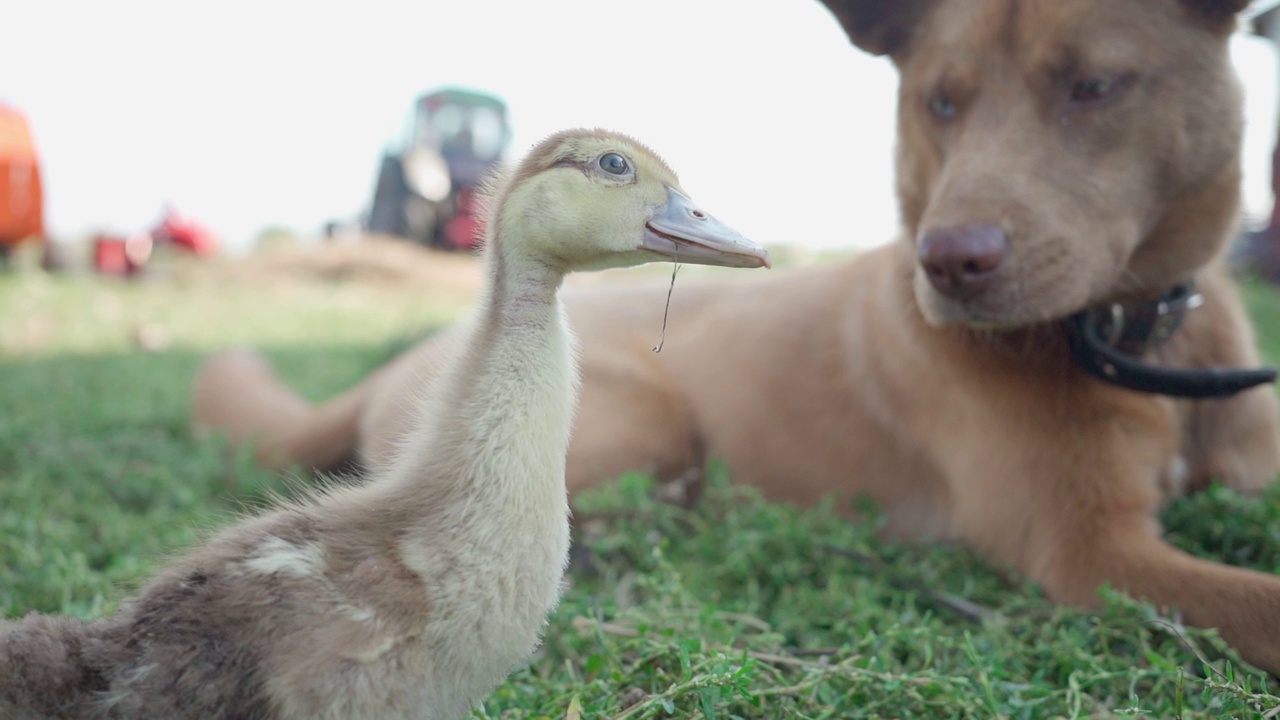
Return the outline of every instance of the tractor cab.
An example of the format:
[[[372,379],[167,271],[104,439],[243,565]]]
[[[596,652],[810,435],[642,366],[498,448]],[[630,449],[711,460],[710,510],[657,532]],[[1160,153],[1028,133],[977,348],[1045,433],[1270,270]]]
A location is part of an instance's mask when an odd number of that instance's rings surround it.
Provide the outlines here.
[[[475,214],[474,192],[484,177],[501,165],[510,143],[511,133],[505,103],[493,95],[449,87],[423,95],[414,103],[400,131],[385,149],[366,225],[367,231],[403,237],[424,244],[453,249],[470,249],[478,241],[479,221]]]

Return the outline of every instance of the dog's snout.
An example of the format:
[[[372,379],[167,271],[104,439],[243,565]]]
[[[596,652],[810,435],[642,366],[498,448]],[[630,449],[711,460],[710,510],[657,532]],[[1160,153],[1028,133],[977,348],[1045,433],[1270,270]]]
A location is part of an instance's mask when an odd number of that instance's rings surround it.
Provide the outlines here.
[[[950,298],[963,300],[973,297],[987,288],[1008,253],[1009,245],[1007,236],[1000,228],[992,225],[969,226],[927,230],[920,238],[918,245],[918,259],[930,282],[937,291]]]

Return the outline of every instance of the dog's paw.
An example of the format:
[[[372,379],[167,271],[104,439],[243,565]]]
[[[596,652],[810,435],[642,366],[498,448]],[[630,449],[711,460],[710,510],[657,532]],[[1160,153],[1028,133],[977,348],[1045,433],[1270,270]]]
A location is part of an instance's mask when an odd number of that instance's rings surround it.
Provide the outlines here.
[[[1182,494],[1203,490],[1214,482],[1246,495],[1258,495],[1273,483],[1280,479],[1280,468],[1275,460],[1266,454],[1234,452],[1218,452],[1208,459],[1203,468],[1191,469]]]

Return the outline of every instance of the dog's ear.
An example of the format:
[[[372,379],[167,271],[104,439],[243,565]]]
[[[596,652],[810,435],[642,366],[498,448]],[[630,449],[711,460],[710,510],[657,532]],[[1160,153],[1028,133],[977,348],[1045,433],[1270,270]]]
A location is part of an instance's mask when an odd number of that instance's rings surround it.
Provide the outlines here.
[[[1229,30],[1234,29],[1237,15],[1251,4],[1251,0],[1181,0],[1182,4],[1209,22],[1216,28],[1222,30]]]
[[[822,0],[839,22],[852,42],[861,49],[874,55],[892,55],[903,49],[909,41],[912,27],[925,8],[931,4],[933,0]]]

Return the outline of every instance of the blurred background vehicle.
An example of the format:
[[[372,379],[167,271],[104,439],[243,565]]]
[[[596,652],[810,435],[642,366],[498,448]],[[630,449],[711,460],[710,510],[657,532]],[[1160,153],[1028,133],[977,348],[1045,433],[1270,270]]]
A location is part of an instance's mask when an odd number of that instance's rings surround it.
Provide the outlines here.
[[[30,241],[41,242],[44,236],[42,187],[39,161],[29,125],[25,116],[18,108],[0,103],[0,262],[4,262],[19,244]]]
[[[190,216],[181,213],[171,204],[167,204],[164,209],[160,218],[150,233],[156,243],[162,246],[167,245],[200,257],[216,255],[220,246],[220,238],[212,228]]]
[[[159,218],[151,228],[130,233],[100,232],[93,237],[93,267],[98,273],[108,275],[132,276],[138,274],[152,262],[156,252],[165,253],[170,252],[203,258],[217,255],[222,240],[212,228],[190,216],[181,213],[171,204],[166,204]]]
[[[420,96],[413,104],[402,129],[385,150],[365,226],[369,232],[401,237],[421,244],[450,249],[473,249],[481,232],[475,193],[482,179],[502,163],[511,142],[511,131],[505,102],[490,93],[453,87],[439,89]]]

